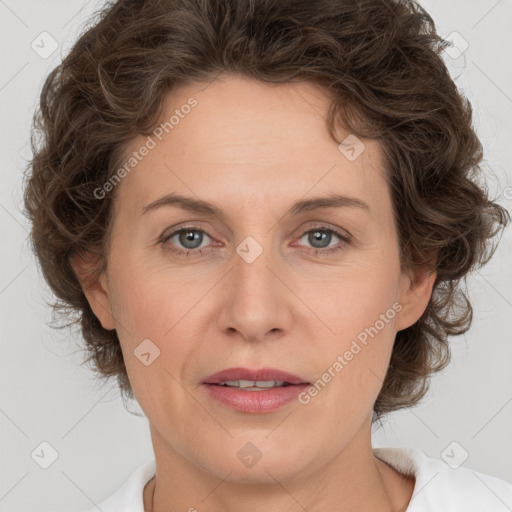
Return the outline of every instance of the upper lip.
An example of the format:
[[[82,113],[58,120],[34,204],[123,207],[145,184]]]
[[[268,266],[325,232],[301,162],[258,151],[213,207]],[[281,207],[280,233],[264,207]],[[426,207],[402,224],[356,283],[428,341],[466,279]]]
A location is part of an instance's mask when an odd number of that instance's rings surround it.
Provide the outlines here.
[[[221,382],[241,380],[256,381],[268,381],[272,380],[285,382],[291,384],[310,384],[306,380],[298,376],[285,371],[273,368],[250,369],[248,368],[239,367],[233,368],[225,369],[209,376],[203,380],[202,384],[217,384]]]

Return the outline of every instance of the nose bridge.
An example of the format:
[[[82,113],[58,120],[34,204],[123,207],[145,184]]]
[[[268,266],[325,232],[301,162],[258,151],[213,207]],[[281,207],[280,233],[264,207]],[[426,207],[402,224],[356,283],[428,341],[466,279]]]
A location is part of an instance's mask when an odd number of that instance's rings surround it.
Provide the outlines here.
[[[242,295],[238,298],[245,300],[249,299],[250,303],[252,298],[256,301],[266,297],[267,302],[277,293],[274,274],[269,269],[278,266],[272,244],[273,234],[271,231],[270,233],[248,236],[240,242],[236,248],[236,255],[234,259],[233,283],[235,292]]]
[[[224,303],[222,318],[222,329],[233,328],[240,332],[246,339],[261,339],[268,332],[274,329],[283,328],[286,322],[286,304],[285,287],[275,275],[280,267],[276,253],[273,249],[273,231],[266,233],[248,236],[237,245],[233,261],[234,268],[228,275],[229,282],[226,286],[227,297]]]

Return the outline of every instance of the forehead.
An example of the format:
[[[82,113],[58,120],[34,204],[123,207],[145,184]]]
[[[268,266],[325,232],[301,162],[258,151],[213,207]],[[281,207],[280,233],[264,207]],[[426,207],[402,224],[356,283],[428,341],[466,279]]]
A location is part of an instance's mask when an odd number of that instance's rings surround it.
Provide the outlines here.
[[[377,142],[364,139],[364,151],[356,160],[349,160],[329,134],[326,122],[330,99],[324,90],[310,83],[268,84],[252,79],[229,75],[208,84],[187,85],[168,95],[164,103],[160,123],[148,138],[140,136],[131,143],[125,155],[126,160],[145,145],[152,146],[124,178],[119,191],[119,200],[129,200],[138,209],[168,192],[179,190],[202,198],[215,200],[222,193],[223,203],[252,201],[254,206],[264,206],[288,197],[296,199],[309,193],[313,195],[333,191],[366,198],[368,203],[379,201],[378,194],[384,180],[380,148]],[[340,141],[352,134],[338,127],[337,131]]]

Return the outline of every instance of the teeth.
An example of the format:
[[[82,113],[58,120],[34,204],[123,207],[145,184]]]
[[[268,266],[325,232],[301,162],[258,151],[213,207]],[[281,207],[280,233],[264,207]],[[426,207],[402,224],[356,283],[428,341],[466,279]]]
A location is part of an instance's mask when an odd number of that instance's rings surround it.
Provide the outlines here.
[[[258,381],[238,380],[230,381],[220,382],[219,385],[223,385],[233,387],[238,387],[242,389],[259,390],[263,389],[267,389],[275,387],[280,387],[284,385],[284,381]]]

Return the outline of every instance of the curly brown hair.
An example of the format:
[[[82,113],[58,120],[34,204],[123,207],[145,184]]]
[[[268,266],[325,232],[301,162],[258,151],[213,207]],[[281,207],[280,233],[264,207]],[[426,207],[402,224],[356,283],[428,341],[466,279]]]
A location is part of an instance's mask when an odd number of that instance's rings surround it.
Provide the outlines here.
[[[507,211],[491,199],[482,180],[482,146],[472,127],[472,105],[457,89],[441,57],[448,43],[438,35],[432,18],[413,0],[120,0],[101,9],[62,62],[46,77],[32,131],[33,158],[29,165],[24,198],[26,213],[32,224],[31,242],[46,280],[56,296],[53,308],[71,321],[61,327],[79,323],[91,365],[100,378],[116,377],[124,397],[133,398],[116,330],[105,330],[92,310],[70,262],[73,255],[90,253],[98,258],[97,273],[106,270],[114,193],[99,201],[93,193],[113,176],[125,148],[138,135],[149,135],[159,119],[165,97],[184,84],[212,81],[222,73],[235,73],[274,84],[307,81],[323,87],[333,97],[326,122],[331,136],[338,144],[334,127],[340,123],[358,136],[378,140],[383,151],[399,237],[402,268],[424,267],[437,274],[430,302],[421,318],[412,326],[397,333],[389,368],[372,413],[374,422],[390,411],[417,404],[427,391],[431,374],[444,368],[450,360],[449,336],[466,332],[472,322],[472,308],[463,287],[467,273],[488,261],[495,249],[498,236],[511,219]]]

